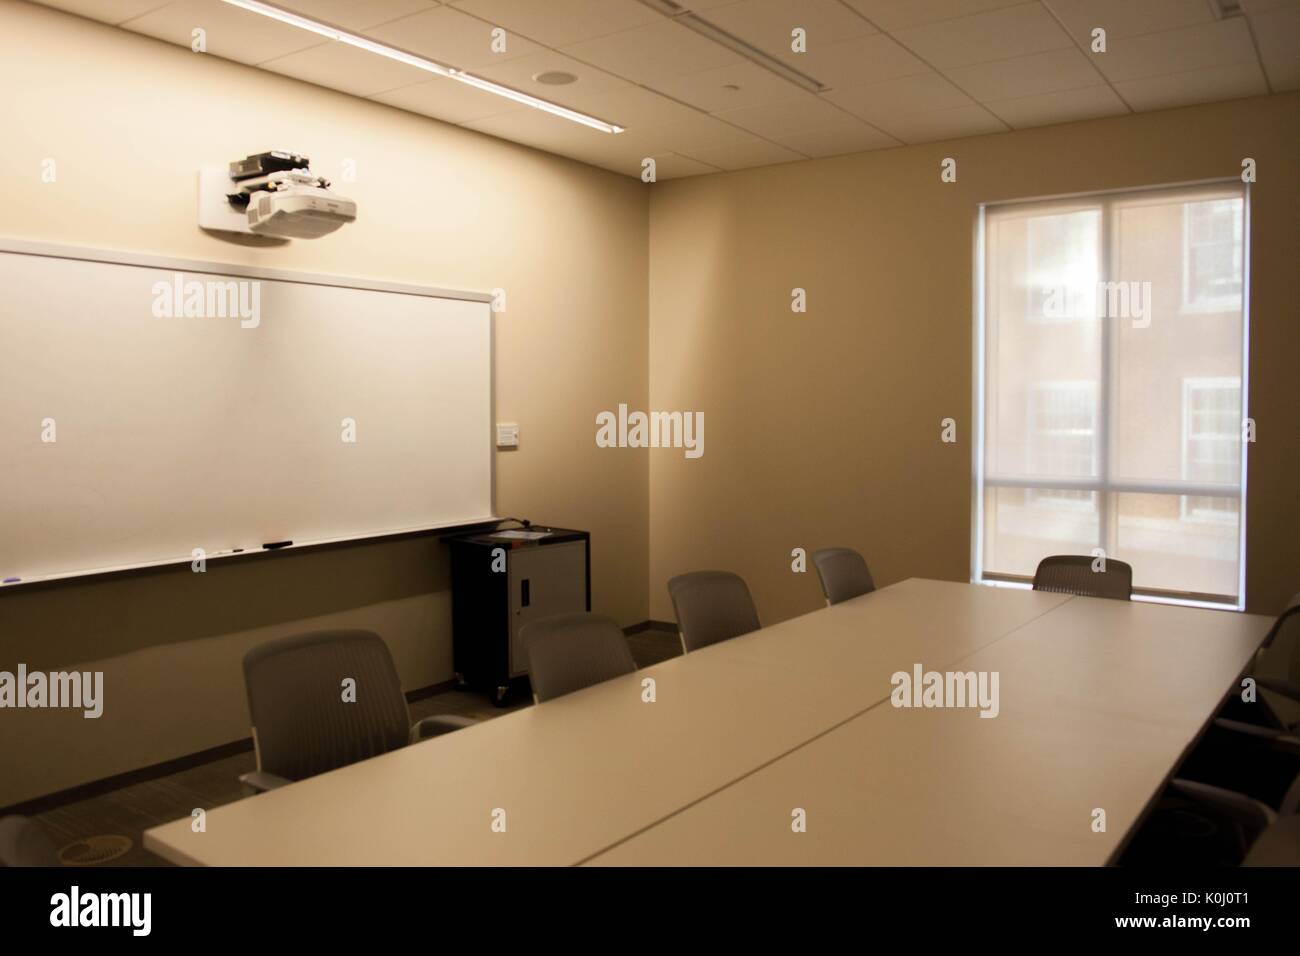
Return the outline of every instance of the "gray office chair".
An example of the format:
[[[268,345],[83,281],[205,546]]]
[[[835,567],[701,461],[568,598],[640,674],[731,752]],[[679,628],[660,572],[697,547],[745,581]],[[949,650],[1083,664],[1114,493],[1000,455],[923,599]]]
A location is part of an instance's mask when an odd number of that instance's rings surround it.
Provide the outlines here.
[[[839,547],[816,550],[811,557],[818,572],[824,594],[828,605],[834,605],[875,590],[875,585],[866,562],[858,552],[852,549]]]
[[[750,592],[743,579],[734,573],[722,571],[698,571],[677,576],[668,581],[668,588],[674,607],[684,651],[689,652],[757,630],[761,627]]]
[[[1287,677],[1283,678],[1255,675],[1255,679],[1258,686],[1300,704],[1300,633],[1296,633],[1289,650]],[[1279,635],[1290,628],[1300,631],[1300,592],[1296,592],[1279,615],[1262,643],[1256,658],[1257,662],[1267,653]],[[1286,721],[1274,715],[1279,727],[1291,732],[1300,731],[1300,721]]]
[[[55,867],[62,865],[54,845],[36,823],[22,816],[7,816],[0,819],[0,867]]]
[[[519,633],[528,658],[529,676],[536,702],[540,703],[634,671],[637,667],[622,631],[611,617],[582,612],[545,618],[525,625]]]
[[[1131,600],[1132,587],[1132,567],[1125,562],[1109,558],[1105,559],[1105,571],[1092,571],[1093,556],[1057,555],[1042,559],[1038,565],[1034,576],[1033,589],[1039,591],[1072,594],[1078,596]]]
[[[1234,838],[1245,865],[1300,865],[1300,775],[1294,778],[1274,813],[1268,804],[1235,789],[1245,783],[1263,788],[1264,778],[1248,779],[1250,773],[1237,769],[1224,785],[1177,777],[1169,783],[1169,792],[1194,804]],[[1261,713],[1272,726],[1221,717],[1214,720],[1215,730],[1230,732],[1221,739],[1237,750],[1250,755],[1251,761],[1271,761],[1278,767],[1294,768],[1300,757],[1300,736],[1296,734],[1297,723],[1284,721],[1265,705]],[[1292,597],[1263,639],[1257,662],[1286,628],[1300,624],[1300,592]],[[1300,688],[1294,680],[1255,676],[1257,685],[1300,702]],[[1300,677],[1300,634],[1296,637],[1289,662],[1289,678]]]
[[[388,647],[378,635],[365,630],[337,630],[310,633],[269,642],[249,650],[243,663],[258,769],[239,778],[251,792],[262,792],[402,747],[409,743],[473,725],[473,720],[449,715],[431,716],[412,726],[404,694]],[[343,681],[349,678],[355,681],[355,702],[343,701]]]
[[[1300,704],[1300,633],[1296,634],[1291,644],[1288,661],[1287,677],[1282,678],[1260,675],[1257,671],[1260,662],[1273,645],[1279,635],[1292,627],[1300,629],[1300,591],[1291,598],[1266,635],[1255,657],[1255,668],[1251,675],[1258,687]],[[1247,735],[1260,742],[1280,744],[1280,748],[1300,754],[1300,721],[1283,718],[1264,702],[1263,713],[1269,726],[1224,718],[1214,720],[1215,727]]]
[[[1277,811],[1245,794],[1209,784],[1176,778],[1169,783],[1170,792],[1199,808],[1205,816],[1229,833],[1234,841],[1238,857],[1244,866],[1300,866],[1300,776],[1296,776]]]
[[[1298,776],[1282,802],[1278,816],[1254,841],[1243,861],[1243,866],[1282,866],[1293,867],[1300,866],[1300,776]]]

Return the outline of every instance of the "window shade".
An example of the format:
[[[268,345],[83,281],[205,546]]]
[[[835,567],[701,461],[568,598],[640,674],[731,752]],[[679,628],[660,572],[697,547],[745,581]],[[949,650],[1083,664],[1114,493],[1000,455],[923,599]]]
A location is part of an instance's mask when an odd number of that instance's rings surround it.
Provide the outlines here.
[[[1030,579],[1039,560],[1050,554],[1103,552],[1133,565],[1135,591],[1241,605],[1245,487],[1244,394],[1247,199],[1244,185],[1229,183],[983,207],[977,312],[980,330],[974,562],[976,579]]]

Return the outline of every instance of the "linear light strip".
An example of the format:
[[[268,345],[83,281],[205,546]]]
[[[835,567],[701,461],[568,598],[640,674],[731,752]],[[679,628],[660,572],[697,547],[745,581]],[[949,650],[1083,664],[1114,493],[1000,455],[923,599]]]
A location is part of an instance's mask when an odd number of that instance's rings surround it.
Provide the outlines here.
[[[623,131],[623,127],[611,124],[533,96],[473,75],[461,70],[454,70],[450,73],[451,78],[463,83],[535,108],[605,132],[618,133]]]
[[[813,93],[820,93],[828,88],[824,84],[732,34],[692,11],[688,3],[684,5],[673,0],[638,0],[641,4],[704,37],[727,48],[753,63]]]
[[[687,12],[673,17],[674,21],[723,46],[763,68],[810,92],[819,93],[826,89],[824,84],[754,47],[694,13]]]
[[[223,0],[228,4],[269,18],[358,48],[431,73],[448,78],[519,103],[607,133],[622,133],[624,128],[497,83],[410,53],[258,0]]]

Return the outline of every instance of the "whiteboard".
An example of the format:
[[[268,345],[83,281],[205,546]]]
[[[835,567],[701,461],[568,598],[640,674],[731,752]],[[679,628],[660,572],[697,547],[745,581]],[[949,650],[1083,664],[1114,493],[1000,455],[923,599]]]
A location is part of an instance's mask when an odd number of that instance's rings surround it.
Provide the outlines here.
[[[191,561],[197,548],[209,559],[291,540],[293,547],[489,521],[493,516],[492,335],[489,295],[0,240],[0,579],[12,585],[56,577]]]

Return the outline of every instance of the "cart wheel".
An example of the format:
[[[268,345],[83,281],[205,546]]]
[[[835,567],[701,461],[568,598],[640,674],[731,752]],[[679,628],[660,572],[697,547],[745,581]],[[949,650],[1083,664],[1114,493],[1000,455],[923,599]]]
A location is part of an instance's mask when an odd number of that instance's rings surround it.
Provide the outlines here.
[[[505,702],[509,692],[509,686],[497,686],[493,695],[493,702],[495,706],[501,707],[505,707]]]

